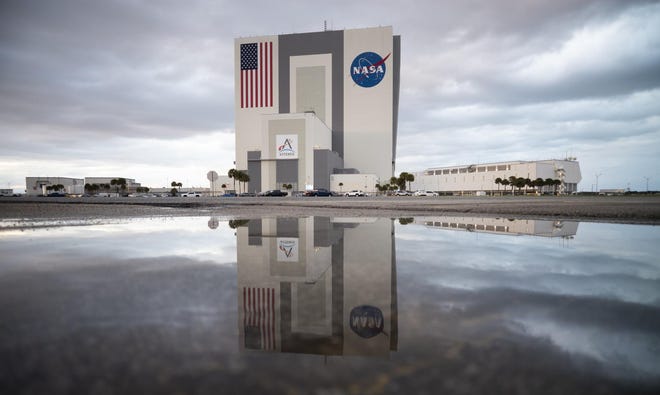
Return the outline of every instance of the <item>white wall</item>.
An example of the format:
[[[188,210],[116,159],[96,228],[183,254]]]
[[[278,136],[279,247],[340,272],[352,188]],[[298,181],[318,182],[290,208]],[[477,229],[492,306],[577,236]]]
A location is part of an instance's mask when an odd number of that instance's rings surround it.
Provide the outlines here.
[[[278,49],[278,36],[260,36],[235,39],[234,68],[235,73],[234,92],[235,96],[234,100],[235,108],[235,130],[241,133],[235,133],[235,151],[238,157],[236,159],[235,168],[241,170],[247,170],[247,151],[262,150],[259,144],[261,135],[261,114],[275,114],[279,112],[279,108]],[[240,99],[241,95],[240,68],[240,44],[258,42],[273,41],[273,107],[251,108],[241,108],[241,104]]]
[[[547,178],[560,179],[556,169],[564,169],[564,182],[577,184],[582,180],[578,161],[552,160],[547,161],[525,162],[504,162],[488,164],[479,164],[473,165],[476,171],[460,173],[460,169],[468,167],[470,165],[433,169],[429,169],[423,172],[414,173],[416,179],[411,185],[411,190],[426,190],[448,192],[496,191],[505,189],[510,190],[510,186],[506,187],[495,184],[495,178],[507,179],[511,176],[534,179],[539,178]],[[441,174],[427,175],[426,172],[431,170],[435,172],[449,170],[450,174]],[[488,171],[494,166],[498,168],[505,165],[507,170]],[[452,169],[459,169],[457,173],[451,173]]]
[[[344,35],[344,132],[344,167],[349,168],[355,168],[364,173],[374,173],[381,179],[389,179],[392,175],[393,103],[393,36],[391,27],[345,30]],[[378,85],[368,88],[364,88],[356,84],[350,76],[350,67],[355,57],[364,52],[374,52],[383,57],[391,54],[385,63],[387,67],[385,77]]]
[[[353,190],[361,190],[365,192],[372,193],[376,192],[375,186],[378,182],[378,177],[374,174],[334,174],[330,176],[330,187],[331,191],[344,193]],[[344,183],[340,188],[339,183]]]

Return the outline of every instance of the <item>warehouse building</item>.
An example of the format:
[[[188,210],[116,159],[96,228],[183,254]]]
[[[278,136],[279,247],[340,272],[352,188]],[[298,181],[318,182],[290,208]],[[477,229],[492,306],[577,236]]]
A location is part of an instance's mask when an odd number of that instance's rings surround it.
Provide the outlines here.
[[[549,185],[538,188],[524,188],[530,190],[534,190],[544,193],[556,192],[562,194],[568,194],[577,192],[577,187],[581,179],[579,163],[574,157],[561,160],[514,161],[431,168],[427,169],[422,172],[414,173],[415,181],[411,183],[411,189],[438,192],[445,194],[463,195],[500,194],[511,191],[512,187],[496,183],[497,179],[507,180],[512,177],[534,180],[538,178],[558,180],[558,185]]]
[[[395,164],[399,87],[400,37],[392,35],[392,27],[373,28],[240,38],[235,40],[235,75],[236,169],[248,172],[250,179],[249,192],[258,192],[270,189],[283,189],[283,184],[291,184],[294,191],[330,187],[331,174],[348,189],[358,189],[351,184],[364,179],[349,177],[343,182],[342,175],[367,174],[378,180],[388,180],[393,174]]]
[[[43,176],[41,177],[26,177],[26,196],[41,196],[45,195],[49,192],[48,187],[62,185],[63,189],[58,191],[71,195],[80,195],[84,193],[84,179],[65,177],[55,177]]]

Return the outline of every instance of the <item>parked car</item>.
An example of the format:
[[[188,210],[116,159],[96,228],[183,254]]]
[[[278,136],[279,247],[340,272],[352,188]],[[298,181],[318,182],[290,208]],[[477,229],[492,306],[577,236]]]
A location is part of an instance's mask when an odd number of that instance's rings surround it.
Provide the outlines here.
[[[318,189],[310,190],[305,192],[305,196],[332,196],[332,192],[324,188],[320,188]]]
[[[186,192],[179,195],[182,197],[201,197],[201,194],[197,192]]]
[[[256,195],[255,193],[249,192],[243,192],[245,193],[241,193],[237,196],[242,197],[255,197]]]
[[[353,190],[348,192],[347,193],[346,191],[345,196],[350,197],[354,197],[365,196],[365,194],[363,191],[359,190]]]
[[[412,196],[412,192],[404,190],[399,190],[394,193],[395,196]]]
[[[414,196],[439,196],[438,193],[431,191],[427,191],[419,190],[414,193]]]
[[[280,190],[268,190],[259,194],[259,196],[279,197],[288,195],[288,193]]]
[[[52,192],[47,194],[47,197],[66,197],[66,194],[64,193],[56,192]]]
[[[237,195],[238,194],[229,192],[224,194],[220,197],[237,197]]]

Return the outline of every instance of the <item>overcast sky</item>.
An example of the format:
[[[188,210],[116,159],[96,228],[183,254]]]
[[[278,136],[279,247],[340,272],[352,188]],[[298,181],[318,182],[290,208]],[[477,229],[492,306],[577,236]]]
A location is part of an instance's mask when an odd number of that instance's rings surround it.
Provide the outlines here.
[[[647,189],[660,188],[660,1],[611,0],[545,0],[305,1],[296,0],[262,1],[60,1],[0,0],[0,187],[25,190],[25,176],[105,176],[134,178],[146,186],[161,187],[176,179],[186,186],[209,186],[205,175],[210,169],[226,174],[234,162],[233,38],[244,36],[321,31],[325,19],[330,30],[389,25],[402,37],[401,74],[397,171],[419,171],[428,167],[498,161],[578,157],[583,173],[579,190],[593,190],[598,176],[598,188]]]

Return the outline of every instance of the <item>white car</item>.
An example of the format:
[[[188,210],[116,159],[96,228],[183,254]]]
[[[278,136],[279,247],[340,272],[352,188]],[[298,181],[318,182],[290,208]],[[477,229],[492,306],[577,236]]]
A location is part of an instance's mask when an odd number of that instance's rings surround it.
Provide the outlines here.
[[[395,196],[411,196],[412,194],[411,192],[404,190],[399,190],[394,193]]]
[[[181,194],[181,197],[202,197],[200,196],[202,195],[197,192],[186,192]]]
[[[351,197],[365,196],[365,193],[363,191],[359,190],[353,190],[348,192],[346,192],[344,196]]]
[[[414,196],[439,196],[438,193],[431,191],[427,191],[419,190],[414,193]]]

